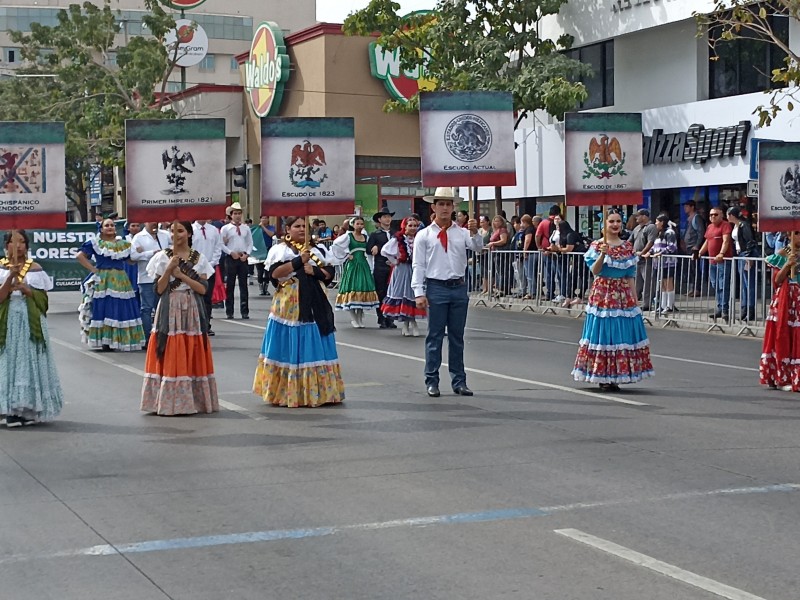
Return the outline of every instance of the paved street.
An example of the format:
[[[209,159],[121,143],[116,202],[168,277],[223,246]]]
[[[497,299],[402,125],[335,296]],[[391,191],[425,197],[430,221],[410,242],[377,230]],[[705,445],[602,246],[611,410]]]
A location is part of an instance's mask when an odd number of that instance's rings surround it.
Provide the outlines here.
[[[451,395],[444,370],[441,399],[428,399],[422,381],[423,339],[404,338],[396,331],[350,329],[346,316],[337,313],[339,346],[348,399],[343,406],[309,409],[269,408],[249,391],[269,304],[260,298],[251,299],[251,321],[215,320],[214,357],[223,411],[216,416],[152,417],[138,412],[144,354],[92,353],[80,345],[74,293],[51,294],[50,331],[67,401],[62,417],[52,424],[0,431],[0,559],[2,600],[470,599],[601,600],[795,600],[799,594],[797,559],[800,549],[799,396],[761,388],[756,381],[760,341],[672,330],[650,330],[657,378],[609,395],[573,382],[569,374],[580,332],[581,320],[488,309],[470,309],[466,357],[472,399]]]

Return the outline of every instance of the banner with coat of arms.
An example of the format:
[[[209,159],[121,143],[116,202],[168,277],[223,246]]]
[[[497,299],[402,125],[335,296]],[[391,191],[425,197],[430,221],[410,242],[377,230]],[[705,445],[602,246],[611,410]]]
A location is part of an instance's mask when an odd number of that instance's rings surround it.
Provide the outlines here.
[[[46,228],[53,229],[66,228],[65,129],[62,122],[0,122],[0,229]]]
[[[511,93],[503,92],[475,91],[471,92],[424,92],[420,94],[420,124],[421,166],[423,185],[428,187],[451,186],[491,186],[516,185],[516,171],[514,141],[513,97]]]
[[[800,230],[800,142],[777,142],[761,141],[758,147],[758,205],[759,209],[758,228],[760,232],[784,232]]]
[[[321,118],[262,118],[261,123],[262,144],[261,187],[262,213],[274,216],[303,216],[323,214],[349,214],[353,212],[355,199],[355,135],[353,118]]]
[[[640,113],[568,113],[565,118],[566,204],[580,206],[637,205],[642,203],[643,178],[642,118]]]
[[[226,203],[225,186],[226,166],[225,119],[151,120],[126,120],[125,138],[126,154],[127,214],[129,220],[138,222],[207,219],[220,218],[224,213]]]

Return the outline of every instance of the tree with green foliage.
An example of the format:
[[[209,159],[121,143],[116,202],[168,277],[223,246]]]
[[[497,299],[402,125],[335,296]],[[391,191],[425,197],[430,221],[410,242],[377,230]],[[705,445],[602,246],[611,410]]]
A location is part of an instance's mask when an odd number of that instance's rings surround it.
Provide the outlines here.
[[[749,40],[772,46],[785,56],[782,66],[764,74],[772,84],[765,92],[770,96],[767,102],[755,108],[753,113],[759,116],[759,126],[769,125],[784,108],[789,111],[793,110],[800,83],[800,55],[789,46],[787,33],[792,27],[785,27],[786,22],[781,23],[782,27],[776,28],[777,20],[788,19],[788,23],[797,25],[800,14],[800,0],[771,0],[767,2],[755,2],[751,0],[715,0],[713,10],[707,14],[694,13],[698,26],[698,36],[707,36],[712,50],[711,60],[719,60],[718,54],[724,45],[742,40]]]
[[[576,109],[588,96],[580,78],[591,76],[590,68],[564,55],[563,51],[569,49],[573,42],[572,36],[564,35],[553,41],[539,36],[539,25],[544,17],[557,14],[566,0],[484,0],[439,0],[434,12],[398,16],[400,5],[392,0],[371,0],[368,6],[348,16],[344,24],[345,33],[351,35],[371,35],[374,31],[379,34],[377,41],[383,48],[390,50],[400,49],[401,66],[405,69],[422,68],[429,79],[435,81],[436,89],[444,91],[487,90],[511,92],[519,117],[517,125],[532,111],[543,110],[561,119],[566,112]],[[418,97],[406,104],[395,101],[387,101],[386,110],[414,111],[418,109]]]
[[[124,124],[126,119],[175,118],[171,108],[165,104],[165,85],[175,65],[176,56],[169,56],[163,42],[168,31],[175,27],[174,18],[162,8],[160,0],[145,0],[144,25],[152,35],[133,37],[118,45],[122,29],[119,11],[112,9],[111,0],[104,0],[101,6],[88,1],[71,5],[58,13],[58,24],[53,27],[32,23],[30,32],[11,31],[11,38],[20,48],[24,63],[12,76],[0,79],[0,121],[64,121],[66,130],[67,193],[76,202],[84,220],[88,214],[87,194],[90,165],[119,166],[124,165]]]

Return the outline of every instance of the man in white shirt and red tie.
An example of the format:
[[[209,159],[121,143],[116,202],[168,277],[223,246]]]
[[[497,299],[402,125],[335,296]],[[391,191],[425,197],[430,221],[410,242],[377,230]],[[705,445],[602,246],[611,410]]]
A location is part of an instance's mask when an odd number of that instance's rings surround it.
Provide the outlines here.
[[[226,267],[226,316],[229,320],[234,318],[234,290],[238,279],[239,285],[241,319],[249,319],[248,268],[248,258],[253,248],[253,239],[250,227],[242,223],[242,207],[237,201],[229,207],[231,211],[231,222],[223,226],[221,230],[222,244],[222,251],[225,255]]]
[[[212,299],[216,276],[216,269],[220,262],[222,251],[222,242],[219,230],[212,224],[210,220],[198,220],[193,223],[192,247],[207,259],[215,271],[207,280],[207,291],[204,297],[204,304],[209,325],[208,336],[214,336],[215,334],[211,328],[212,310]]]
[[[456,196],[454,188],[442,187],[436,189],[434,196],[425,196],[424,200],[432,203],[433,220],[430,225],[417,233],[414,242],[412,286],[415,294],[417,307],[428,309],[428,332],[425,344],[425,382],[428,396],[439,397],[439,370],[442,360],[442,348],[445,331],[447,331],[449,353],[448,362],[452,388],[457,395],[472,396],[473,392],[467,387],[463,356],[464,346],[464,333],[469,302],[465,277],[468,250],[478,253],[483,249],[483,238],[477,234],[478,230],[475,219],[469,219],[466,229],[458,226],[452,221],[454,202],[463,200]]]

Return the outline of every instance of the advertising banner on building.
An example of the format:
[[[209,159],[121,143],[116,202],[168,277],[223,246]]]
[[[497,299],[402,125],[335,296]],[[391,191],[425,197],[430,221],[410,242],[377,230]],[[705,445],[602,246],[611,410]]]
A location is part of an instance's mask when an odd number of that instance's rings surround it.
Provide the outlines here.
[[[185,119],[181,120],[126,120],[126,174],[128,219],[135,222],[211,219],[220,218],[224,213],[226,202],[225,194],[226,154],[224,119]]]
[[[515,163],[513,101],[511,92],[420,92],[420,131],[422,180],[425,187],[452,186],[516,186],[516,167]]]
[[[566,204],[581,206],[626,205],[637,205],[642,203],[643,178],[643,155],[642,118],[640,113],[568,113],[565,117],[565,144]]]
[[[261,185],[262,213],[272,216],[301,216],[325,214],[350,214],[354,211],[355,191],[355,157],[354,118],[263,118],[261,122],[262,148]]]
[[[762,141],[759,145],[758,176],[758,229],[762,232],[800,231],[800,142],[774,142]]]
[[[65,153],[64,147],[65,139],[64,124],[59,122],[0,122],[0,229],[5,230],[9,229],[39,227],[64,228],[66,224]]]

